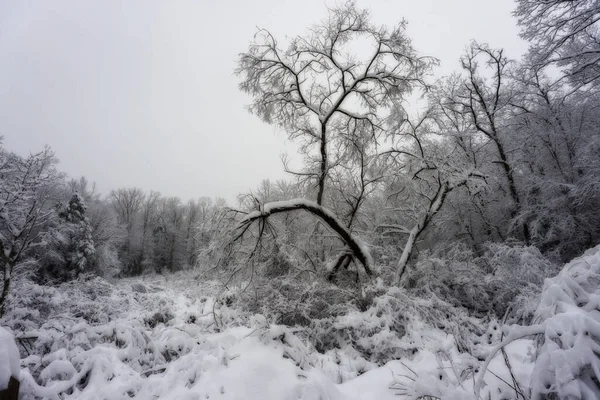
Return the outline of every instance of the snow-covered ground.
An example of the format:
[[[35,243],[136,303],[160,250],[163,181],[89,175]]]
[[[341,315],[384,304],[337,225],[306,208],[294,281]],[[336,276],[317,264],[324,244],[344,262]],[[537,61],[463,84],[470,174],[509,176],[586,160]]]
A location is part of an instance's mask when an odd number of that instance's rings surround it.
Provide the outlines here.
[[[9,331],[15,336],[20,354],[21,398],[76,399],[355,399],[415,399],[425,395],[448,399],[475,399],[473,388],[485,356],[500,341],[503,329],[495,320],[477,321],[484,332],[474,336],[482,339],[471,353],[459,352],[456,337],[416,316],[406,323],[406,334],[392,342],[394,346],[414,348],[406,357],[380,365],[365,360],[350,345],[321,354],[316,352],[308,339],[293,328],[271,324],[261,315],[247,316],[215,300],[221,286],[214,282],[204,282],[191,272],[172,275],[120,280],[112,283],[99,278],[78,281],[52,288],[22,282],[14,288],[20,293],[19,301],[2,321],[0,360],[11,356]],[[528,338],[513,341],[505,348],[518,388],[514,382],[500,351],[488,366],[482,398],[518,398],[517,390],[529,391],[535,365],[536,343]],[[546,291],[556,292],[562,283],[573,280],[573,274],[581,276],[583,269],[591,271],[585,279],[596,279],[600,270],[600,251],[596,250],[569,267],[574,274],[564,273],[547,284]],[[363,324],[375,315],[368,310],[337,319],[336,325]],[[391,332],[378,332],[368,342],[389,346]],[[0,364],[0,389],[9,375]],[[401,293],[396,289],[385,295],[401,299]],[[543,295],[543,311],[552,306]]]

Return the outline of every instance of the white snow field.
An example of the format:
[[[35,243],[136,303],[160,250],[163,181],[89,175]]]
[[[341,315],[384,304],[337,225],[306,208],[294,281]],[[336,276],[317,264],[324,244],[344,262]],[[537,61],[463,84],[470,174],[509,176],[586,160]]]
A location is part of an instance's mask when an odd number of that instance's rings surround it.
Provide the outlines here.
[[[420,314],[419,310],[436,303],[434,299],[411,302],[399,289],[389,290],[371,309],[336,318],[331,325],[333,336],[351,328],[366,335],[345,346],[318,354],[305,330],[270,324],[261,315],[246,315],[214,300],[221,289],[217,282],[204,282],[191,272],[172,275],[118,280],[112,284],[100,278],[83,279],[53,288],[39,286],[27,281],[19,282],[14,289],[18,295],[1,322],[0,337],[0,390],[5,386],[11,373],[21,380],[21,399],[243,399],[247,400],[280,399],[330,400],[343,399],[476,399],[475,390],[480,388],[480,398],[490,399],[539,398],[553,390],[565,398],[594,399],[592,380],[600,377],[600,246],[567,264],[558,276],[547,281],[531,327],[503,326],[493,319],[477,319],[462,315],[457,308],[448,320],[463,324],[467,321],[480,331],[471,333],[471,346],[466,350],[456,336],[460,326],[442,328]],[[395,314],[385,314],[392,303],[404,310],[405,335],[398,335],[383,327]],[[397,358],[386,363],[376,363],[354,348],[361,344],[377,350],[396,351]],[[484,361],[505,337],[507,346],[492,357],[484,371]],[[15,360],[15,348],[11,336],[15,337],[20,357],[20,367]],[[540,333],[533,337],[523,333]]]

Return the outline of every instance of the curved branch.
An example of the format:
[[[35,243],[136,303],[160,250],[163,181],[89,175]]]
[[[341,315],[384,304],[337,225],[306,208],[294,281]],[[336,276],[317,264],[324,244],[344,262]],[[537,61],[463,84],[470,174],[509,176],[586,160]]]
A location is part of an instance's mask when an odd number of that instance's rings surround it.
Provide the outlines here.
[[[244,217],[239,227],[240,229],[244,229],[255,221],[261,219],[265,218],[271,215],[299,210],[303,210],[308,212],[322,220],[329,228],[333,230],[348,247],[351,251],[355,258],[359,260],[363,266],[367,275],[372,276],[373,273],[370,267],[370,255],[366,247],[356,239],[348,229],[337,219],[333,213],[315,202],[304,199],[296,199],[287,201],[278,201],[265,204],[260,211],[255,211]]]
[[[506,346],[515,341],[526,337],[544,333],[547,325],[544,323],[539,325],[523,326],[519,327],[510,334],[488,354],[483,366],[481,367],[474,387],[474,391],[477,398],[480,398],[480,393],[484,383],[484,377],[490,363],[498,352],[502,350]]]

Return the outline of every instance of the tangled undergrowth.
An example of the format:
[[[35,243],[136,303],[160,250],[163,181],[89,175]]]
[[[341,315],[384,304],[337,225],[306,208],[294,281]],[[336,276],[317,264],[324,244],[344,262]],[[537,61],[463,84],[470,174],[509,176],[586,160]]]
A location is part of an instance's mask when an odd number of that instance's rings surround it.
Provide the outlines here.
[[[545,279],[557,274],[560,268],[545,258],[535,247],[513,246],[502,244],[488,244],[484,255],[477,257],[471,250],[459,245],[442,255],[429,255],[426,251],[420,258],[415,267],[407,272],[406,285],[418,297],[433,293],[453,305],[467,309],[474,315],[493,315],[510,323],[527,323],[531,321],[537,302],[536,296],[541,290]]]
[[[15,336],[21,356],[21,398],[125,399],[134,398],[265,398],[313,398],[306,393],[339,398],[384,398],[398,394],[410,398],[475,399],[476,389],[486,399],[518,399],[577,393],[583,398],[597,388],[599,364],[594,359],[600,348],[600,248],[568,264],[557,277],[546,281],[541,297],[527,300],[539,304],[527,326],[508,325],[493,312],[482,315],[441,297],[442,293],[433,290],[419,293],[387,287],[380,279],[361,287],[361,291],[324,282],[304,285],[291,275],[274,276],[249,290],[231,288],[223,293],[220,283],[202,280],[196,272],[111,281],[89,276],[54,287],[42,287],[24,278],[17,282],[7,315],[0,321]],[[271,386],[252,384],[266,380],[280,382]]]

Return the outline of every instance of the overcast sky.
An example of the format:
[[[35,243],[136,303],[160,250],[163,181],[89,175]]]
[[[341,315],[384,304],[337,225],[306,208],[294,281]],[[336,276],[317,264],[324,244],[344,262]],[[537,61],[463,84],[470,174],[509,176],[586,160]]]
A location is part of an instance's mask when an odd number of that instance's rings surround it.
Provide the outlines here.
[[[144,0],[50,1],[0,0],[0,135],[4,135],[4,147],[24,155],[50,144],[61,161],[59,168],[74,177],[85,176],[105,194],[117,187],[137,187],[187,199],[202,196],[234,198],[236,194],[256,187],[263,178],[277,179],[285,177],[279,155],[286,150],[285,136],[248,113],[244,107],[250,99],[237,90],[238,79],[233,73],[237,54],[245,50],[257,27],[270,29],[276,36],[295,36],[327,15],[325,5],[335,6],[335,1],[313,0],[293,1],[271,0],[202,1],[170,0]],[[457,69],[459,56],[472,38],[506,50],[509,56],[518,58],[527,47],[517,36],[518,30],[511,15],[514,5],[512,0],[362,0],[357,4],[371,9],[373,22],[392,26],[405,17],[414,46],[423,54],[435,56],[443,62],[436,74],[445,75]],[[295,149],[287,145],[288,153]]]

